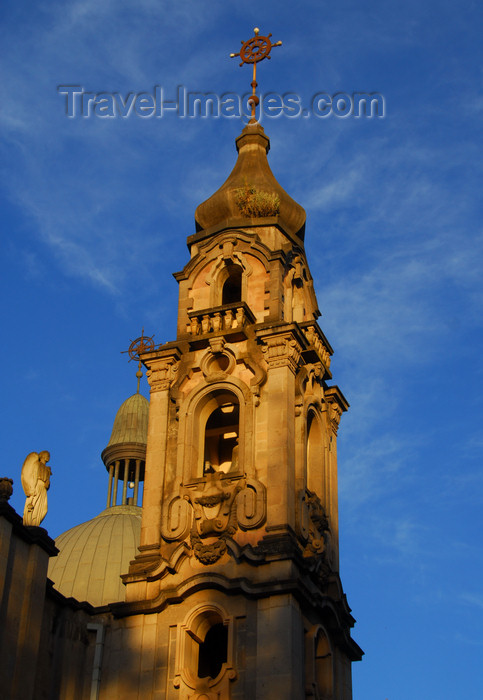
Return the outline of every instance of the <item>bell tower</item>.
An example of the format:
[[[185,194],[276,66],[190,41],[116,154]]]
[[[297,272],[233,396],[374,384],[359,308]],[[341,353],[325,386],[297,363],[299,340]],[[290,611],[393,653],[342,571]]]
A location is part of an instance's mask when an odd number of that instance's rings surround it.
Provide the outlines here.
[[[126,603],[114,605],[116,616],[131,618],[131,627],[151,625],[156,641],[159,696],[171,700],[247,700],[301,700],[305,698],[348,700],[351,696],[351,663],[363,654],[349,634],[354,622],[339,579],[337,485],[337,430],[348,402],[332,380],[330,365],[332,349],[317,321],[319,311],[304,247],[305,211],[279,186],[268,165],[269,140],[260,124],[251,122],[236,140],[238,159],[225,184],[195,210],[196,232],[188,238],[189,262],[175,277],[179,285],[177,339],[140,354],[151,386],[140,550],[125,577]]]

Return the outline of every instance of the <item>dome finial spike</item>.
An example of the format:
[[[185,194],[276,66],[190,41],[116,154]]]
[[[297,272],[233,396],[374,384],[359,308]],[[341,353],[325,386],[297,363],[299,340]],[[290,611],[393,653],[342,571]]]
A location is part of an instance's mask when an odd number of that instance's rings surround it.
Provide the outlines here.
[[[136,371],[137,383],[137,391],[136,393],[140,394],[140,382],[143,375],[143,373],[141,369],[142,365],[141,360],[139,360],[138,369],[137,373]]]
[[[259,103],[259,99],[256,93],[256,88],[258,84],[256,80],[256,64],[266,58],[271,58],[269,55],[273,47],[282,46],[282,41],[272,43],[270,39],[271,33],[266,36],[259,36],[260,28],[254,27],[254,37],[244,42],[242,40],[242,46],[239,53],[231,53],[230,57],[240,56],[241,60],[240,67],[245,63],[253,64],[253,73],[251,85],[252,87],[252,94],[248,103],[251,108],[251,118],[250,123],[257,123],[256,114],[256,108]]]

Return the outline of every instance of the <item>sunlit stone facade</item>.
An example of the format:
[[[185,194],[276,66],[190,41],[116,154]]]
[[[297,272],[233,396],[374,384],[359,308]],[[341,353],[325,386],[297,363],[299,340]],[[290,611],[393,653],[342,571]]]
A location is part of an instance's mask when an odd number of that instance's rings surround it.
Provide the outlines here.
[[[260,124],[249,124],[237,140],[238,161],[224,185],[195,211],[196,233],[188,238],[190,260],[175,276],[179,285],[177,339],[141,355],[151,388],[146,443],[133,450],[109,446],[110,489],[115,481],[115,457],[136,467],[144,483],[139,547],[123,577],[126,600],[113,600],[100,607],[66,598],[49,586],[32,698],[142,700],[300,700],[308,698],[347,700],[351,698],[351,663],[363,654],[350,635],[353,620],[339,579],[337,483],[337,434],[340,418],[348,405],[341,391],[331,381],[331,346],[317,323],[319,311],[304,247],[305,212],[277,183],[266,160],[269,142]],[[128,480],[128,467],[117,467],[118,480]],[[111,500],[108,507],[129,509],[129,502],[118,505]]]

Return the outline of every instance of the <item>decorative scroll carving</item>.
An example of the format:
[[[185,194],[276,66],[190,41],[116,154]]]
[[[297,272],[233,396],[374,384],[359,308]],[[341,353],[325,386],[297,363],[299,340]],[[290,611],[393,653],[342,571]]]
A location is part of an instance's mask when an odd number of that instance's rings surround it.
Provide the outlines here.
[[[263,484],[258,481],[251,479],[247,479],[245,488],[238,493],[237,500],[237,516],[239,526],[244,529],[252,529],[260,527],[264,523],[266,516],[266,490]]]
[[[180,496],[176,496],[166,503],[163,511],[163,515],[161,528],[161,533],[164,539],[168,541],[183,539],[187,536],[191,526],[192,516],[192,510],[186,500]]]
[[[249,354],[241,356],[246,366],[252,371],[254,375],[250,381],[250,389],[254,397],[254,405],[258,406],[260,402],[260,388],[267,379],[267,373],[258,361],[253,361],[253,359]]]
[[[324,509],[319,498],[315,493],[308,490],[304,490],[299,493],[299,530],[301,535],[306,542],[305,548],[303,553],[305,557],[312,557],[315,555],[327,555],[327,548],[329,528],[329,523]]]
[[[337,434],[343,410],[337,402],[328,400],[327,404],[328,406],[328,415],[330,424],[332,429],[335,434]]]
[[[276,367],[281,367],[288,366],[294,373],[296,372],[302,349],[300,345],[294,337],[290,334],[280,335],[265,338],[262,350],[265,354],[265,358],[267,362],[269,370]]]
[[[325,399],[327,406],[327,412],[328,420],[334,434],[336,435],[340,421],[343,412],[347,411],[349,405],[347,401],[340,390],[337,386],[330,386],[325,391]]]

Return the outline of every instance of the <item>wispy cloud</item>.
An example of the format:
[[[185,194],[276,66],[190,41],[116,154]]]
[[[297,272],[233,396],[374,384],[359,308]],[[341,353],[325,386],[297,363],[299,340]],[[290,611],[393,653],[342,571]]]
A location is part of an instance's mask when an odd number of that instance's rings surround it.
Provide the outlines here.
[[[474,593],[466,592],[461,592],[458,597],[460,601],[461,601],[465,604],[477,609],[483,611],[483,592]]]

